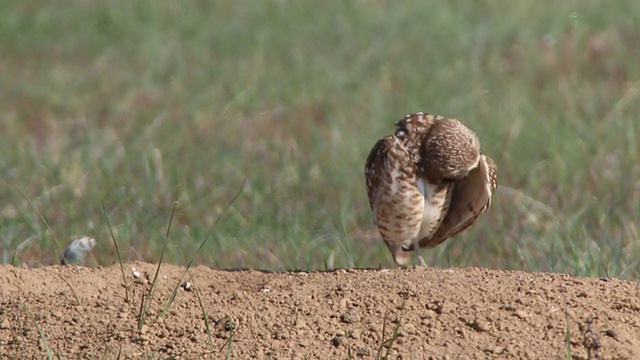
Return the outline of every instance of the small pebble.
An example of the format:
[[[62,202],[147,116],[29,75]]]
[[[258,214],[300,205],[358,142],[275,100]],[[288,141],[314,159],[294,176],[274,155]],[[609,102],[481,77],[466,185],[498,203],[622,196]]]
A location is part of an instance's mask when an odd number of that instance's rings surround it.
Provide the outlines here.
[[[341,345],[342,341],[340,337],[336,336],[332,338],[331,342],[333,346],[337,347]]]

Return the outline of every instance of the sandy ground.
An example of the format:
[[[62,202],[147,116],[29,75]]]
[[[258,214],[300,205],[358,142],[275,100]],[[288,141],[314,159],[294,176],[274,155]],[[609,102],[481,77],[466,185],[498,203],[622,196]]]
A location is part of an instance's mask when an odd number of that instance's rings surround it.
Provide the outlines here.
[[[131,263],[124,266],[125,288],[119,265],[95,269],[72,266],[52,266],[33,269],[0,266],[0,358],[46,358],[48,348],[52,355],[61,358],[204,358],[223,359],[228,355],[234,359],[373,359],[387,355],[389,359],[640,359],[640,284],[613,279],[574,278],[566,275],[466,268],[439,269],[341,270],[330,272],[271,273],[256,271],[221,271],[198,266],[183,277],[184,268],[163,264],[153,295],[147,297],[149,308],[142,329],[138,326],[142,300],[149,291],[156,268],[155,264]],[[177,295],[164,314],[163,310],[177,286]],[[207,333],[203,308],[207,315],[211,337]]]

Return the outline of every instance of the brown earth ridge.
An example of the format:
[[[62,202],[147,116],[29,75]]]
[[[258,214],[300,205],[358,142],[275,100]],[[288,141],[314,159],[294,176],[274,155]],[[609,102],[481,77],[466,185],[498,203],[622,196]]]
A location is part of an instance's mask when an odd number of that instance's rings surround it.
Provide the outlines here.
[[[125,287],[120,266],[89,268],[74,266],[51,266],[31,269],[24,267],[0,266],[0,359],[47,358],[47,351],[55,358],[135,359],[139,358],[222,359],[373,359],[388,357],[394,359],[640,359],[640,284],[614,279],[577,278],[562,274],[499,271],[475,268],[417,268],[378,270],[339,270],[328,272],[299,272],[225,271],[196,266],[185,275],[185,267],[162,264],[153,294],[147,297],[157,265],[135,262],[124,265]],[[144,298],[150,301],[144,324],[139,331],[139,316]],[[164,314],[163,310],[177,287],[177,295]],[[211,339],[208,335],[203,309],[207,316]]]

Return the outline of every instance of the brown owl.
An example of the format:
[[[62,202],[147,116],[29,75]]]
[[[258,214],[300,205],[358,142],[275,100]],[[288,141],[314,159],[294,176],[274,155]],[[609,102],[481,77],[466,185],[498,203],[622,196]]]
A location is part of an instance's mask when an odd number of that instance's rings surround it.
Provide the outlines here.
[[[480,144],[476,134],[458,120],[417,112],[397,122],[395,134],[384,137],[375,144],[366,161],[365,171],[367,192],[374,220],[396,263],[400,265],[409,265],[412,251],[416,251],[420,264],[427,266],[419,253],[420,247],[433,247],[454,236],[473,224],[477,217],[490,206],[492,194],[497,186],[497,167],[491,159],[480,152]]]

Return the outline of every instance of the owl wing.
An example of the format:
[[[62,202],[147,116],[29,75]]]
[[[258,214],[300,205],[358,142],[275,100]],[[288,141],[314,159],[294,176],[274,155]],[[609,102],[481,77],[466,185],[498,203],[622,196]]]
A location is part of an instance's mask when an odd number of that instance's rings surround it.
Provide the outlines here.
[[[374,224],[377,225],[376,209],[382,192],[380,191],[382,183],[382,176],[384,176],[385,170],[385,166],[384,159],[389,147],[389,143],[393,141],[391,135],[378,140],[368,155],[365,166],[366,189],[371,209],[374,215]]]
[[[434,246],[458,234],[473,224],[479,215],[488,209],[491,203],[491,197],[497,186],[497,168],[492,159],[482,154],[477,167],[469,172],[467,176],[460,180],[456,181],[447,215],[442,222],[432,238],[428,242],[425,246]]]
[[[409,153],[401,141],[396,136],[392,135],[379,139],[370,152],[365,166],[366,186],[370,204],[374,217],[374,221],[393,256],[395,261],[400,264],[408,264],[412,255],[405,250],[416,237],[421,226],[424,206],[424,198],[416,185],[415,163],[413,162]]]

